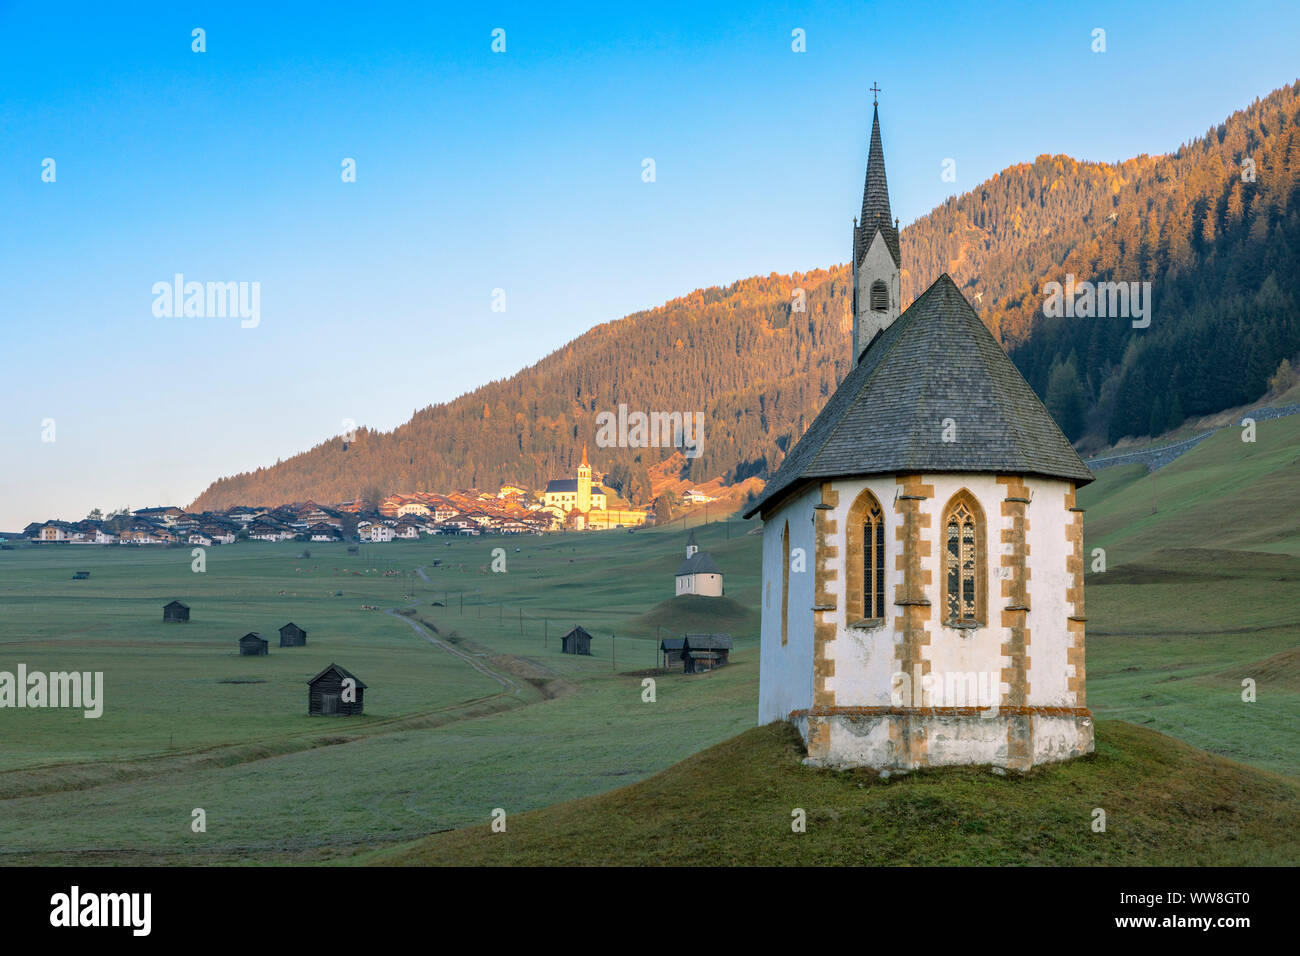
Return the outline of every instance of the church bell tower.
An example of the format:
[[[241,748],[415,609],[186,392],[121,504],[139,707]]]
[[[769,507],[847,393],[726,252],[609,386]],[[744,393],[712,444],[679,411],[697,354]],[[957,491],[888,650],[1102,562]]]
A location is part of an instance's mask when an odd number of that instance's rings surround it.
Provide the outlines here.
[[[852,365],[856,365],[874,337],[890,325],[900,314],[901,286],[900,274],[901,262],[897,222],[891,214],[878,115],[878,106],[873,95],[873,120],[860,221],[855,221],[853,233],[853,281]],[[880,92],[878,86],[872,85],[873,94]]]
[[[582,460],[577,470],[576,497],[576,509],[584,514],[591,510],[591,484],[592,470],[588,462],[587,448],[584,444]]]

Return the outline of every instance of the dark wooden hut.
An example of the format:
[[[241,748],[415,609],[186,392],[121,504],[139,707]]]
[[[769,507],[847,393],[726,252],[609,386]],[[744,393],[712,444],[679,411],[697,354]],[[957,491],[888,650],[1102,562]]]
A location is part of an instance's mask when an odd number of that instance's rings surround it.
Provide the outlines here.
[[[280,647],[292,647],[305,646],[306,642],[307,632],[295,624],[291,622],[279,628],[280,640]]]
[[[90,571],[75,571],[73,577],[74,580],[84,580],[90,578]]]
[[[363,703],[365,684],[348,671],[336,664],[332,663],[309,681],[309,715],[361,715],[363,711]],[[355,700],[344,700],[344,681],[352,681],[355,692]]]
[[[239,652],[241,656],[267,656],[269,643],[256,632],[251,632],[239,639]]]
[[[567,654],[591,655],[590,647],[592,636],[580,626],[576,626],[562,637],[562,652]]]
[[[660,648],[663,658],[663,666],[669,670],[683,663],[681,657],[684,638],[678,637],[676,638],[668,638],[661,640]]]
[[[686,634],[682,639],[681,657],[684,673],[698,673],[714,669],[726,665],[729,660],[729,654],[733,644],[731,636],[727,634]]]
[[[167,622],[184,623],[189,621],[190,613],[190,607],[175,599],[163,607],[163,621]]]

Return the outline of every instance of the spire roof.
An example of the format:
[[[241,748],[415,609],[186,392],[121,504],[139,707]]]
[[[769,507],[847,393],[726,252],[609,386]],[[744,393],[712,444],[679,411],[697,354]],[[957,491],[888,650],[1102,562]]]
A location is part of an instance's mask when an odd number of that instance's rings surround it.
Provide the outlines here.
[[[870,246],[877,231],[881,232],[895,264],[901,266],[901,258],[898,233],[891,212],[880,131],[877,106],[873,106],[873,120],[861,215],[855,235],[854,253],[855,261],[860,263]]]
[[[906,473],[1001,473],[1065,479],[1081,487],[1094,477],[1026,381],[946,272],[885,330],[878,335],[783,462],[745,518],[768,508],[807,483],[831,478]],[[956,441],[945,441],[943,422],[954,419]]]
[[[581,465],[584,466],[589,466],[587,451],[587,446],[588,445],[584,444]]]

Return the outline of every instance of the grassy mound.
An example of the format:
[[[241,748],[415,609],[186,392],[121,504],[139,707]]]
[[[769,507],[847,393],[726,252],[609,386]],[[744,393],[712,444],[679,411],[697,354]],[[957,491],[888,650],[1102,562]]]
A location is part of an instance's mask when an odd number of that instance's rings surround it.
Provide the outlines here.
[[[629,634],[654,637],[660,627],[672,635],[687,633],[729,633],[735,636],[758,636],[758,616],[750,609],[727,597],[708,597],[699,595],[685,594],[664,600],[643,614],[632,619],[622,626]]]
[[[1235,682],[1244,677],[1254,678],[1261,688],[1278,688],[1294,691],[1300,691],[1300,645],[1255,663],[1223,672],[1220,676]]]
[[[868,771],[828,771],[803,767],[798,733],[783,723],[756,728],[700,753],[639,784],[508,818],[506,833],[493,833],[488,825],[438,834],[404,847],[370,853],[355,861],[393,865],[828,865],[1293,865],[1300,860],[1300,836],[1292,824],[1300,808],[1300,783],[1216,757],[1158,733],[1121,722],[1098,722],[1096,754],[1067,764],[1039,768],[1025,776],[999,776],[979,767],[934,770],[883,780]],[[793,809],[806,811],[807,832],[791,832]],[[1106,810],[1106,833],[1092,832],[1094,808]]]

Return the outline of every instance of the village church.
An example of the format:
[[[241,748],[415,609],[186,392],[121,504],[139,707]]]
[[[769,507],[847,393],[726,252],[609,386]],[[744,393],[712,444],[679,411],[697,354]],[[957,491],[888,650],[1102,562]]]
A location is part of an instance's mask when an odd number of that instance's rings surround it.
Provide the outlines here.
[[[850,371],[746,515],[760,513],[764,524],[759,722],[791,721],[803,735],[810,765],[901,770],[940,765],[986,765],[1019,770],[1092,752],[1093,727],[1085,696],[1083,515],[1075,491],[1093,479],[1089,470],[951,278],[944,273],[900,315],[902,258],[896,221],[891,216],[877,106],[873,114],[861,215],[853,229],[853,292]]]

